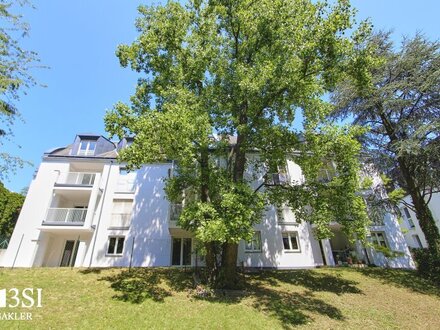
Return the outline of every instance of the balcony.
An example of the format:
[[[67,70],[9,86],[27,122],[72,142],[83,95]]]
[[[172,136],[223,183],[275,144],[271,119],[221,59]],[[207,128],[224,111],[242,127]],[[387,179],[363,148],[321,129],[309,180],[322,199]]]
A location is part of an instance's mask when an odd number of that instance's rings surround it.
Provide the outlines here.
[[[87,212],[87,208],[49,208],[46,217],[43,222],[43,225],[68,226],[83,226],[86,218]]]
[[[57,185],[63,185],[84,186],[93,186],[93,185],[95,181],[96,173],[76,172],[70,172],[66,173],[61,173],[57,181],[56,182]]]
[[[128,228],[130,227],[131,219],[131,213],[113,213],[111,217],[111,219],[109,227],[112,228]]]

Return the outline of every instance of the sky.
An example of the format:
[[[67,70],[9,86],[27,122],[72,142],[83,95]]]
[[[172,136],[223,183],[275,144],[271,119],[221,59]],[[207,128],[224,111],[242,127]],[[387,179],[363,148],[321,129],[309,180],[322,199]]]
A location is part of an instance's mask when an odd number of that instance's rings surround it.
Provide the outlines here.
[[[108,136],[104,130],[103,115],[118,101],[127,102],[134,91],[138,75],[125,68],[120,67],[115,51],[118,44],[129,44],[138,37],[134,25],[138,4],[152,4],[160,1],[112,0],[41,1],[33,0],[34,9],[26,8],[20,10],[24,20],[30,24],[30,36],[20,41],[23,48],[36,51],[43,65],[49,68],[36,68],[32,70],[33,77],[41,84],[30,88],[16,104],[24,121],[16,121],[13,127],[14,137],[3,145],[2,150],[32,163],[8,177],[3,183],[8,189],[19,192],[24,188],[28,187],[45,151],[70,144],[78,133],[95,133]],[[399,44],[403,36],[413,36],[418,31],[423,32],[430,40],[438,40],[440,28],[438,14],[440,10],[440,0],[352,0],[352,5],[358,9],[357,20],[370,19],[375,29],[394,30],[392,37]]]

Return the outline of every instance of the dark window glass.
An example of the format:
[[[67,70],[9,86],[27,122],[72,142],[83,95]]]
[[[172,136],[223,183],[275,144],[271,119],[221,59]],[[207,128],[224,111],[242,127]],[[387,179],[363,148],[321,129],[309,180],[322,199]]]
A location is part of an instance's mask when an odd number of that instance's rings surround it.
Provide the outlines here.
[[[184,238],[183,241],[183,260],[182,265],[191,265],[191,238]]]
[[[284,236],[283,234],[283,245],[285,250],[289,250],[290,248],[289,244],[289,240],[288,236]]]
[[[173,238],[172,245],[172,265],[180,265],[181,246],[181,239],[179,238]]]
[[[118,254],[122,254],[123,250],[124,243],[125,239],[124,237],[119,237],[118,240],[117,248],[116,253]]]
[[[107,253],[110,254],[114,254],[115,251],[116,239],[115,237],[110,237],[109,240],[108,250]]]

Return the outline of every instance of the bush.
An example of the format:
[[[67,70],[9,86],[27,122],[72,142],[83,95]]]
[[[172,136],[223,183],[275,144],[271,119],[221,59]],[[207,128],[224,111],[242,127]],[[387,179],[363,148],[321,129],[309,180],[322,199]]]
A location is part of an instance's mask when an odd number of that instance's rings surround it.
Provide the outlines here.
[[[424,248],[417,249],[413,249],[412,251],[414,259],[416,262],[418,271],[421,276],[428,278],[439,284],[440,284],[440,257],[431,254],[428,249]]]

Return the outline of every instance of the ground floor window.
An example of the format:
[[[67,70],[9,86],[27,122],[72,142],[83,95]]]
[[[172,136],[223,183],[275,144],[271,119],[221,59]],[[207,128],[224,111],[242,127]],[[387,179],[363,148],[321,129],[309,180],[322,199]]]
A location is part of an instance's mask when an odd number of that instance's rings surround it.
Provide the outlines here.
[[[124,245],[125,241],[125,237],[121,236],[110,236],[108,241],[108,245],[107,254],[110,255],[121,255],[123,252]]]
[[[175,266],[190,266],[191,264],[192,241],[192,239],[190,238],[172,238],[172,265]]]
[[[422,248],[422,246],[423,248],[422,243],[418,235],[417,234],[413,234],[415,235],[412,235],[417,248]]]
[[[371,232],[371,237],[372,243],[377,245],[379,246],[388,247],[387,245],[385,233],[383,232]]]
[[[245,244],[245,251],[248,252],[261,252],[261,232],[257,231],[255,232],[254,233],[252,239]]]
[[[297,232],[283,232],[282,235],[283,246],[284,250],[289,251],[300,251],[300,247],[299,243],[298,234]]]

